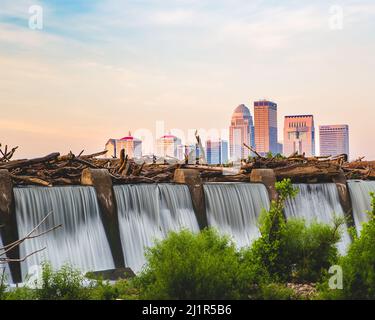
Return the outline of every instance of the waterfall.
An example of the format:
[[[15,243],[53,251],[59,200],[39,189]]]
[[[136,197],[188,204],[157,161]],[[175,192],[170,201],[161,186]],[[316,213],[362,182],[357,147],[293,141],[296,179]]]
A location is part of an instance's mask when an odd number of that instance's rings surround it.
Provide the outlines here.
[[[153,185],[141,184],[139,185],[128,185],[114,186],[114,191],[116,196],[122,245],[125,258],[125,263],[135,272],[139,272],[142,268],[145,262],[145,247],[151,247],[156,239],[164,239],[170,231],[177,231],[185,228],[195,232],[199,232],[199,227],[193,209],[190,194],[187,186],[183,185],[177,185],[163,184]]]
[[[301,218],[308,222],[317,221],[315,222],[324,223],[332,225],[334,215],[340,217],[344,217],[344,213],[340,203],[337,187],[334,183],[326,183],[324,184],[296,184],[294,186],[299,188],[299,194],[293,199],[289,199],[286,201],[285,212],[287,218]],[[341,241],[337,244],[340,254],[345,254],[348,246],[351,241],[346,225],[341,228],[342,234]]]
[[[269,209],[269,197],[265,186],[261,184],[239,183],[211,183],[204,186],[206,200],[207,216],[209,225],[218,229],[220,233],[230,235],[238,247],[242,247],[250,245],[254,239],[258,238],[260,234],[258,227],[258,219],[262,208]]]
[[[371,210],[371,205],[370,192],[375,192],[375,181],[365,181],[349,180],[348,183],[353,209],[353,213],[354,219],[355,224],[358,235],[359,235],[361,228],[361,224],[368,221],[369,218],[366,212]]]
[[[9,266],[6,262],[6,264],[0,264],[0,284],[4,271],[5,278],[6,276],[5,282],[8,283],[12,283],[12,277],[10,271]],[[0,248],[3,248],[3,244],[1,236],[1,228],[0,230]],[[3,250],[0,250],[0,254],[3,253]],[[4,258],[6,257],[2,256],[0,257]]]
[[[52,214],[36,233],[39,233],[59,224],[63,224],[60,228],[40,237],[25,241],[20,248],[20,253],[22,257],[42,248],[47,247],[44,251],[31,256],[21,264],[23,278],[32,269],[38,266],[44,261],[49,261],[53,268],[60,268],[64,263],[68,263],[83,272],[110,269],[114,269],[114,264],[110,249],[100,217],[100,213],[94,187],[70,186],[68,187],[55,187],[51,188],[39,187],[14,188],[17,223],[20,237],[24,236],[29,232],[51,211]]]

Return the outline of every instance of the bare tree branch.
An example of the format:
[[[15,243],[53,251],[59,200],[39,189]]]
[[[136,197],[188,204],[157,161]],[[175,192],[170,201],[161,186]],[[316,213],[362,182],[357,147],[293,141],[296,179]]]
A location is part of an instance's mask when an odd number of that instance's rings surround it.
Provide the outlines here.
[[[33,239],[42,236],[59,228],[63,225],[61,224],[53,227],[45,231],[33,235],[33,233],[37,231],[37,230],[47,219],[52,213],[52,211],[51,211],[28,233],[24,237],[17,240],[11,243],[0,248],[0,264],[3,264],[11,262],[23,262],[29,257],[37,253],[46,249],[46,248],[39,249],[29,254],[22,258],[18,259],[12,259],[8,258],[7,259],[6,254],[27,240]]]

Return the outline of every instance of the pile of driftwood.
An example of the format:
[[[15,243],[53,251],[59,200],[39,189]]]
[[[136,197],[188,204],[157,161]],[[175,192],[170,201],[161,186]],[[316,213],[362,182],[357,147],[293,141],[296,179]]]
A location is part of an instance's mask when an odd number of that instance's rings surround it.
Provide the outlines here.
[[[302,155],[294,154],[288,157],[277,156],[273,157],[264,157],[260,155],[252,148],[246,145],[244,146],[250,149],[254,156],[239,164],[217,166],[202,164],[190,164],[186,161],[171,163],[159,163],[129,159],[122,150],[118,159],[112,159],[104,158],[106,151],[85,155],[81,151],[77,156],[71,152],[65,156],[55,152],[40,158],[11,160],[18,147],[10,149],[6,146],[3,151],[0,144],[0,169],[5,169],[9,171],[15,185],[40,185],[44,186],[63,185],[80,185],[82,172],[85,168],[103,169],[108,170],[114,184],[129,183],[155,183],[172,182],[175,170],[179,168],[193,169],[199,171],[202,179],[207,182],[249,182],[252,169],[273,169],[278,179],[289,178],[296,182],[320,182],[331,181],[333,177],[344,173],[348,179],[375,179],[375,162],[362,161],[363,159],[348,163],[346,155],[342,155],[335,157],[306,157]]]
[[[347,179],[352,179],[371,180],[375,180],[375,161],[363,161],[363,158],[359,158],[358,160],[348,163],[344,164],[342,168],[346,175]]]
[[[106,169],[110,174],[114,183],[144,183],[169,182],[173,179],[174,170],[179,166],[177,165],[151,164],[137,163],[125,156],[124,151],[122,150],[120,159],[110,159],[102,158],[106,153],[106,151],[99,152],[94,154],[84,155],[82,150],[77,156],[71,152],[65,156],[55,152],[41,158],[12,160],[12,157],[17,147],[8,152],[6,146],[3,151],[0,144],[0,153],[2,156],[0,159],[0,170],[4,169],[8,170],[15,185],[39,185],[43,186],[64,185],[77,185],[81,184],[81,179],[82,171],[87,168],[100,169]]]

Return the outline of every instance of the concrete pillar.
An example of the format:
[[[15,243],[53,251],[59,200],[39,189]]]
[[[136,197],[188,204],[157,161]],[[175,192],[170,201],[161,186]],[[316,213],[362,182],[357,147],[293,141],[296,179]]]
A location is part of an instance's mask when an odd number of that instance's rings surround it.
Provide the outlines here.
[[[121,268],[125,267],[125,262],[122,248],[118,218],[117,204],[113,188],[112,180],[107,170],[105,169],[94,169],[88,168],[83,170],[81,178],[81,184],[94,187],[96,191],[99,207],[100,207],[101,217],[104,228],[109,244],[116,268]]]
[[[13,243],[19,239],[17,223],[15,212],[15,206],[13,190],[13,183],[8,170],[0,170],[0,233],[2,237],[2,241],[4,246]],[[20,262],[10,262],[9,265],[10,270],[13,280],[13,282],[17,283],[22,282],[21,266]],[[11,259],[20,259],[20,254],[19,245],[7,253],[7,257]]]
[[[348,225],[353,227],[355,226],[353,214],[353,209],[349,190],[347,182],[347,180],[344,173],[342,172],[337,176],[333,177],[333,181],[336,185],[338,191],[340,202],[341,205],[345,214],[345,216],[349,218]]]
[[[256,183],[262,183],[266,188],[268,192],[270,200],[275,200],[279,197],[278,196],[275,186],[276,181],[276,177],[274,171],[271,169],[252,169],[250,177],[250,181]]]
[[[180,184],[185,184],[188,186],[191,196],[193,207],[200,229],[202,230],[208,226],[207,214],[206,212],[205,197],[203,185],[200,175],[198,170],[190,169],[176,169],[174,175],[174,182]]]

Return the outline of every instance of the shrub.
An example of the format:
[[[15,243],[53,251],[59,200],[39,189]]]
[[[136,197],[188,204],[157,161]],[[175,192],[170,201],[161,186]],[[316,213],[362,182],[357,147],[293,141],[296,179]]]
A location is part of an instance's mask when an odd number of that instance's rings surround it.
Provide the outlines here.
[[[43,264],[41,281],[36,283],[37,287],[35,290],[37,299],[44,300],[83,300],[89,298],[89,294],[88,285],[85,286],[85,279],[81,272],[72,268],[70,265],[64,265],[60,270],[54,271],[49,263],[45,263]]]
[[[271,284],[265,284],[261,286],[258,294],[256,298],[258,299],[265,300],[297,300],[297,296],[294,291],[293,289],[289,288],[283,284],[273,283],[269,283]]]
[[[90,300],[114,300],[118,299],[125,300],[135,300],[139,298],[139,292],[134,286],[131,280],[122,279],[115,282],[116,283],[111,283],[99,279],[90,287]]]
[[[16,287],[18,288],[13,288],[7,291],[1,299],[6,300],[36,300],[37,298],[37,296],[35,290],[25,287]]]
[[[370,220],[362,226],[362,230],[360,236],[355,238],[348,250],[348,254],[340,259],[339,264],[342,268],[343,274],[343,289],[332,290],[328,288],[328,275],[326,280],[321,287],[321,294],[322,298],[331,299],[375,299],[375,197],[374,193],[371,193],[372,211],[368,213]]]
[[[297,281],[318,281],[329,266],[337,261],[337,250],[335,245],[340,238],[339,227],[343,221],[336,220],[333,227],[323,224],[313,223],[307,226],[304,220],[292,219],[285,221],[283,213],[285,200],[289,197],[294,197],[297,193],[299,189],[294,188],[289,178],[275,184],[279,195],[278,200],[272,202],[269,211],[263,211],[260,218],[260,227],[261,237],[257,239],[245,254],[245,258],[249,264],[257,265],[257,269],[263,273],[262,278],[274,282]]]
[[[289,281],[306,282],[316,282],[320,280],[322,276],[330,266],[337,263],[338,257],[338,251],[335,245],[340,239],[339,227],[342,223],[341,220],[336,220],[333,227],[326,224],[314,223],[307,226],[304,220],[294,219],[290,219],[286,224],[283,234],[283,238],[281,242],[279,263],[285,266],[284,268],[287,272],[284,278]]]
[[[226,237],[221,237],[214,229],[207,229],[198,234],[194,234],[186,230],[176,233],[170,233],[167,239],[157,242],[155,246],[147,251],[146,256],[148,264],[136,280],[142,298],[151,299],[234,299],[247,298],[248,293],[252,286],[252,281],[256,271],[253,267],[244,265],[242,261],[242,256],[236,249],[235,245]]]

